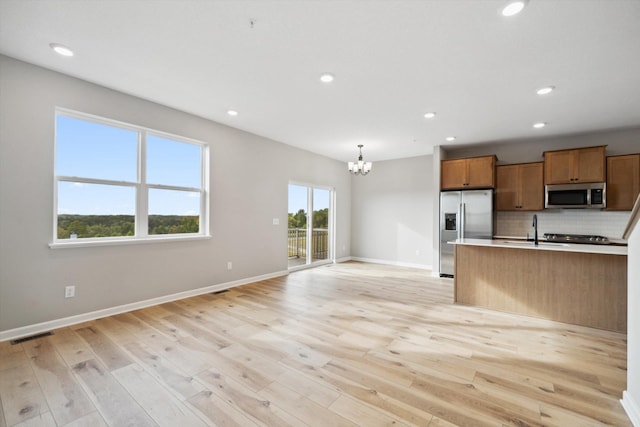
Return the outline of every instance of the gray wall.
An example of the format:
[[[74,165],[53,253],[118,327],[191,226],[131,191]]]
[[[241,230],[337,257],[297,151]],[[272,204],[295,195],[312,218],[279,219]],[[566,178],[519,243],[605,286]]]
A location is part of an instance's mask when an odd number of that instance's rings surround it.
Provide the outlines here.
[[[227,282],[286,271],[287,188],[289,180],[334,187],[337,195],[336,229],[338,257],[348,256],[351,250],[350,205],[351,178],[343,163],[95,85],[0,55],[0,331]],[[211,146],[211,239],[197,241],[57,249],[48,249],[53,233],[53,194],[54,110],[56,106],[63,107],[204,141]],[[77,297],[64,300],[64,285],[77,285]],[[233,261],[233,271],[226,270],[227,260]],[[280,218],[280,226],[272,225],[272,218]]]
[[[637,223],[629,239],[628,256],[628,325],[627,335],[627,388],[623,395],[623,402],[628,414],[634,416],[635,426],[640,425],[640,310],[637,309],[640,307],[640,223]]]
[[[413,158],[376,162],[371,173],[365,177],[354,177],[352,185],[352,256],[357,258],[430,268],[433,257],[433,165],[432,156],[422,156]]]

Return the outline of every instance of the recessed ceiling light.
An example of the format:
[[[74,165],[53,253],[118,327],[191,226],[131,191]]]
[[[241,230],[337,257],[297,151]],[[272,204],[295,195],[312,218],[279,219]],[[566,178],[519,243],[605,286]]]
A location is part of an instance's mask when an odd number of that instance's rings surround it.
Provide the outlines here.
[[[235,110],[228,110],[227,113],[228,115],[233,116],[237,116],[238,114],[239,113]]]
[[[70,57],[74,55],[74,52],[69,48],[63,45],[56,43],[50,43],[49,46],[57,53],[61,55],[66,57]]]
[[[324,83],[329,83],[334,81],[335,77],[333,74],[329,73],[323,73],[322,75],[321,73],[320,80]]]
[[[450,142],[456,140],[456,137],[454,136],[449,136],[445,138],[447,142],[448,141]]]
[[[548,87],[544,87],[537,90],[536,93],[539,95],[546,95],[552,92],[555,88],[554,86],[546,86]]]
[[[434,112],[428,112],[424,114],[424,117],[430,119],[435,117],[436,115],[436,113]]]
[[[538,122],[533,125],[533,127],[537,129],[545,127],[548,124],[545,122]]]
[[[509,0],[501,11],[502,15],[508,17],[515,15],[521,12],[527,4],[528,0]]]

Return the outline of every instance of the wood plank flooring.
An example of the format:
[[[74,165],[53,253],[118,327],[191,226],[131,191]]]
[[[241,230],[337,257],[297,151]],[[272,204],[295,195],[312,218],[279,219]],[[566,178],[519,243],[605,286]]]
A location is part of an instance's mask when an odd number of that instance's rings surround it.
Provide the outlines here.
[[[626,385],[626,335],[453,304],[453,281],[433,278],[423,270],[351,262],[295,272],[287,276],[238,287],[221,294],[208,294],[56,330],[53,335],[15,345],[0,342],[0,427],[11,426],[426,426],[632,426],[618,402]]]

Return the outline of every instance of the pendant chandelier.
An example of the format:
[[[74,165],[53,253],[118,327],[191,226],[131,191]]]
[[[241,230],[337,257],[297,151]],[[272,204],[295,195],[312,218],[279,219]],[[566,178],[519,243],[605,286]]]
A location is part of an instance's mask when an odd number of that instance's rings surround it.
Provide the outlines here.
[[[348,168],[349,172],[353,175],[363,175],[363,176],[367,174],[371,171],[372,167],[372,162],[363,162],[362,149],[363,145],[361,143],[358,147],[360,151],[359,156],[357,162],[348,162]]]

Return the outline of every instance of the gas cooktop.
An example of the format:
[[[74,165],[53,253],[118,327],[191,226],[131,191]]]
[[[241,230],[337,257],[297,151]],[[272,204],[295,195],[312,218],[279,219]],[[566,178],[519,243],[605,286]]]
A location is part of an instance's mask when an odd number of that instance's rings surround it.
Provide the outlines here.
[[[547,241],[554,242],[572,243],[587,244],[609,244],[611,243],[607,237],[595,235],[582,235],[572,234],[550,233],[545,233],[544,237]]]

